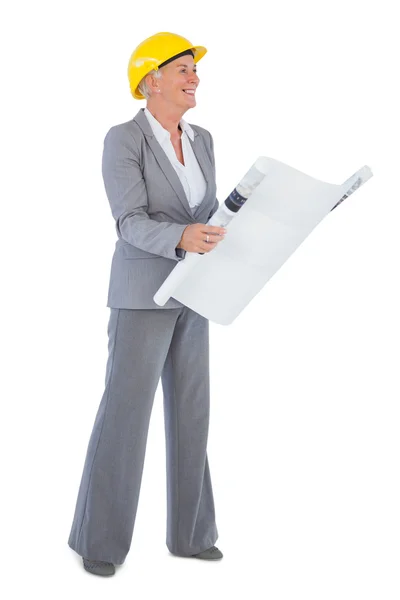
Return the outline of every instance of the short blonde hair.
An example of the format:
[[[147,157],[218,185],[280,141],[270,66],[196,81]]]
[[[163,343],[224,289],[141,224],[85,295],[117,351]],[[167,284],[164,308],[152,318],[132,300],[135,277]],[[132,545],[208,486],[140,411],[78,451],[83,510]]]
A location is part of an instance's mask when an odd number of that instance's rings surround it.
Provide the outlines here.
[[[150,99],[151,94],[148,84],[147,86],[146,77],[149,75],[153,75],[158,79],[162,78],[162,73],[160,69],[158,70],[153,69],[143,77],[138,86],[139,90],[146,99]]]

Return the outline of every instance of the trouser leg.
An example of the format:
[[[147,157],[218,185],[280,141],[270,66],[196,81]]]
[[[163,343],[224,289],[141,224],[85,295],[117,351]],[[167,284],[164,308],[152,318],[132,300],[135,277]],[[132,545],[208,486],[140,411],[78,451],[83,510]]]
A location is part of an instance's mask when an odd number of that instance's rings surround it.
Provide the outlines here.
[[[210,394],[209,375],[209,321],[187,307],[184,307],[177,320],[162,374],[166,444],[167,478],[167,531],[166,544],[171,553],[183,556],[192,555],[213,546],[218,537],[218,533],[215,521],[214,503],[207,452],[207,443],[209,423]]]
[[[108,331],[109,340],[108,345],[109,355],[107,363],[105,389],[97,414],[89,443],[72,526],[68,543],[80,555],[93,560],[102,560],[122,565],[130,548],[139,497],[150,418],[155,394],[180,309],[133,310],[125,309],[111,309]]]

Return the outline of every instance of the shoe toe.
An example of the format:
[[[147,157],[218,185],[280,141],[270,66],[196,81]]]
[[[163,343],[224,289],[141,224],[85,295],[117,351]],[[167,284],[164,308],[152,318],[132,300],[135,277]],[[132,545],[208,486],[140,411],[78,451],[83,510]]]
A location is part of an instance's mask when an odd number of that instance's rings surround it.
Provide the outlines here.
[[[98,561],[94,561],[87,559],[83,558],[83,565],[85,569],[92,574],[103,576],[110,576],[115,574],[115,566],[110,562]]]
[[[197,554],[196,554],[192,556],[199,559],[208,560],[218,560],[222,558],[223,556],[222,552],[215,546],[212,546],[212,547],[208,549]]]

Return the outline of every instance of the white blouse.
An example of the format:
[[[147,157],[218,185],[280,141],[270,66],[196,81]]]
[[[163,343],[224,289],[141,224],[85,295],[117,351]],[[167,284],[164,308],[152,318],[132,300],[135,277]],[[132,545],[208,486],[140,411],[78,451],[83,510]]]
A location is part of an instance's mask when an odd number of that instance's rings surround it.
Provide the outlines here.
[[[181,137],[183,157],[185,165],[183,165],[178,159],[171,141],[170,133],[165,129],[146,107],[144,111],[154,134],[169,159],[177,174],[180,180],[193,213],[204,198],[207,185],[202,171],[192,148],[189,138],[193,141],[194,137],[194,131],[184,119],[179,120],[182,133]]]

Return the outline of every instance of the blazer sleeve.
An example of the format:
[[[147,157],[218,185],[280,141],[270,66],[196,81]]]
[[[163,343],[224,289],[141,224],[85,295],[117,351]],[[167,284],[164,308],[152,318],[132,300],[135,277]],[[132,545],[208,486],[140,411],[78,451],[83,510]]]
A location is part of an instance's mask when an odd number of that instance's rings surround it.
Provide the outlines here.
[[[212,164],[213,170],[214,178],[216,178],[215,157],[214,152],[214,144],[212,136],[208,131],[210,138],[210,156]],[[212,219],[211,218],[218,209],[219,207],[219,202],[217,198],[216,197],[214,205],[208,217],[208,220]]]
[[[147,252],[177,261],[183,260],[184,256],[176,251],[176,247],[180,241],[187,224],[179,224],[171,222],[159,222],[150,218],[147,212],[148,206],[147,192],[144,178],[140,167],[139,152],[132,137],[128,135],[120,127],[116,126],[111,128],[105,136],[102,160],[102,173],[106,192],[113,216],[116,222],[116,227],[122,239],[134,246]]]

